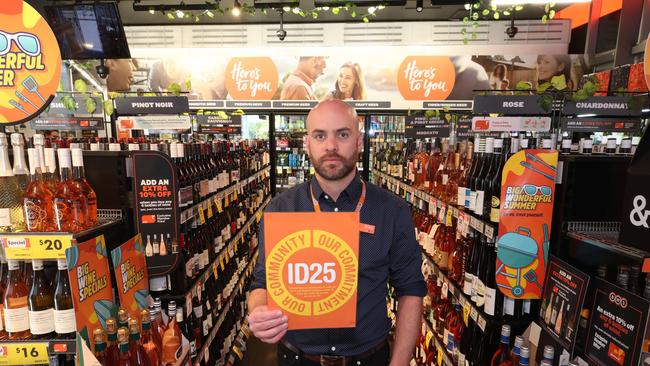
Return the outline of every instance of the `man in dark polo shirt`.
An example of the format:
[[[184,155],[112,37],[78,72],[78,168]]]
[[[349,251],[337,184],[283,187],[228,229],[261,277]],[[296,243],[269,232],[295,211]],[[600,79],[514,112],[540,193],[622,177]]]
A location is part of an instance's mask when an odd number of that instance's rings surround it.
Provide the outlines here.
[[[287,317],[279,310],[268,310],[267,303],[264,244],[260,243],[260,255],[255,271],[249,301],[249,326],[254,335],[265,343],[278,343],[279,365],[309,366],[314,365],[337,365],[408,366],[421,328],[422,298],[427,292],[421,271],[421,255],[415,236],[409,208],[406,203],[391,193],[367,182],[362,182],[356,171],[356,164],[363,145],[363,134],[359,131],[356,111],[344,102],[337,100],[321,102],[309,114],[307,121],[306,147],[316,172],[315,178],[295,187],[273,199],[267,208],[267,212],[314,212],[310,186],[322,212],[350,212],[356,209],[365,185],[366,197],[360,212],[360,223],[375,226],[374,234],[360,232],[359,249],[359,272],[356,323],[356,328],[299,330],[287,331]],[[392,325],[387,316],[387,283],[395,288],[399,301],[395,339],[391,353],[386,338]],[[263,240],[264,226],[263,222],[261,228]]]

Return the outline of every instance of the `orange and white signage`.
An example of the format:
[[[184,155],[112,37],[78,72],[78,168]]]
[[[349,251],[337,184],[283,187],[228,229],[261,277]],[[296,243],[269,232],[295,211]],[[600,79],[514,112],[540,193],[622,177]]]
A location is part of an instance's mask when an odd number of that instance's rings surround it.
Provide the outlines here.
[[[397,76],[397,85],[402,96],[407,100],[444,100],[449,96],[453,89],[455,82],[455,69],[449,57],[443,56],[408,56],[402,62],[399,68]]]
[[[477,116],[472,118],[472,130],[477,132],[500,131],[508,132],[513,131],[546,132],[550,130],[551,124],[551,117],[538,117],[534,116],[528,117],[485,117]]]
[[[274,62],[268,57],[235,57],[230,60],[226,68],[226,88],[230,96],[236,100],[270,100],[274,95],[278,86],[278,73]]]
[[[0,125],[20,124],[30,120],[41,113],[53,99],[60,80],[62,63],[60,52],[56,38],[48,23],[34,8],[25,1],[9,0],[0,2]]]
[[[265,213],[265,230],[266,276],[269,308],[279,308],[289,318],[288,329],[341,328],[355,327],[356,321],[356,313],[359,260],[359,213]]]

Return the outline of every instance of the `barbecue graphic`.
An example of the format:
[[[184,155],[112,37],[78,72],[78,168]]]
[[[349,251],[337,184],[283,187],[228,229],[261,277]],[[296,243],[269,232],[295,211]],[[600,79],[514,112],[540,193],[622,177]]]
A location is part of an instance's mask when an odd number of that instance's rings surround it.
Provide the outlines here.
[[[498,286],[512,291],[513,297],[519,297],[523,294],[524,289],[521,285],[521,281],[522,277],[527,281],[536,285],[541,291],[544,287],[538,281],[536,272],[532,268],[526,271],[522,275],[523,269],[530,267],[537,260],[538,250],[539,248],[537,243],[530,235],[530,230],[524,227],[520,227],[514,232],[509,232],[502,235],[498,240],[497,244],[499,249],[498,254],[498,258],[501,262],[496,274],[515,279],[516,283],[513,287],[499,283]],[[548,228],[546,224],[543,225],[544,236],[543,249],[545,264],[548,257]],[[507,269],[515,270],[516,274],[510,273]]]

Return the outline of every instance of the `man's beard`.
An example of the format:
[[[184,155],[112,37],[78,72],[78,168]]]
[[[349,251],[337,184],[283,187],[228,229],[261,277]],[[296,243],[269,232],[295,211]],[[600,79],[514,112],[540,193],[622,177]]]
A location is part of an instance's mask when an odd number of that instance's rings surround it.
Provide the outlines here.
[[[356,168],[356,159],[352,158],[348,160],[341,156],[337,154],[330,154],[324,156],[317,161],[313,162],[316,172],[326,180],[334,181],[339,180],[345,177]],[[331,169],[324,166],[331,163],[323,161],[326,159],[330,159],[333,158],[337,158],[341,162],[341,166],[337,168]]]

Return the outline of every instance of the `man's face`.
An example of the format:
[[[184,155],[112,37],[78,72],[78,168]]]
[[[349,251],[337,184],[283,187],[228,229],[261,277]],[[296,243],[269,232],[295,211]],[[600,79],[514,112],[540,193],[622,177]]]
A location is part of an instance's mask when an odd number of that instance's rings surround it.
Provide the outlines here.
[[[114,60],[107,60],[107,65],[110,71],[107,80],[107,85],[108,91],[129,91],[133,80],[133,72],[135,69],[133,62],[129,59],[116,59]]]
[[[340,101],[328,101],[322,103],[308,115],[308,132],[305,141],[309,156],[317,173],[324,179],[334,181],[339,180],[347,176],[355,169],[359,153],[362,149],[363,139],[358,127],[356,115],[348,105]]]
[[[315,57],[312,59],[311,70],[311,75],[313,80],[315,80],[319,77],[324,74],[324,71],[326,67],[326,61],[324,57]]]

